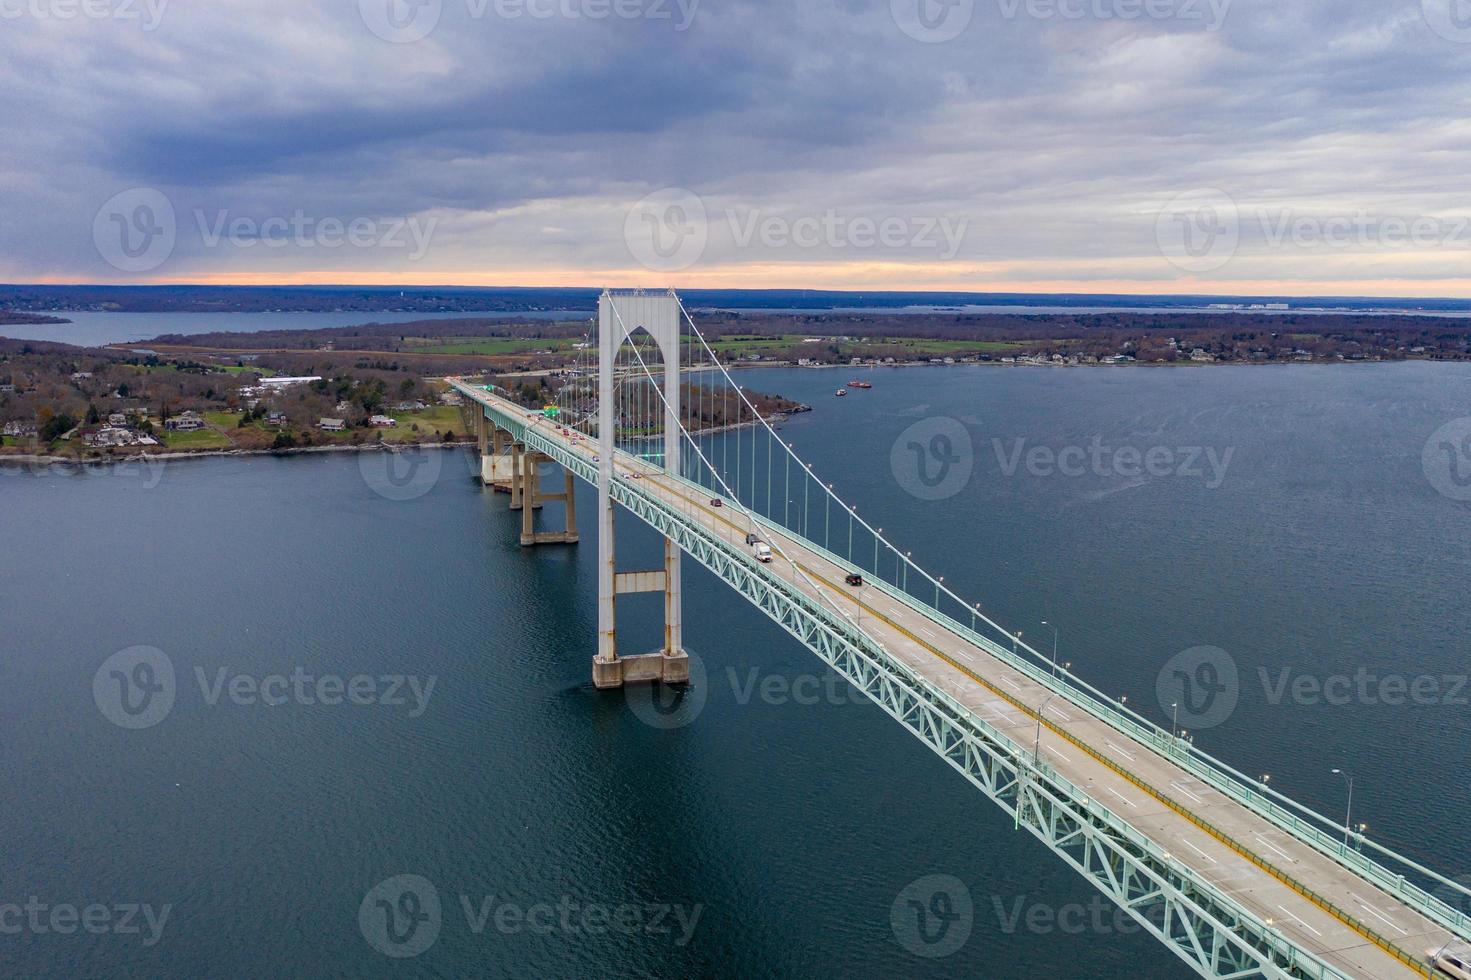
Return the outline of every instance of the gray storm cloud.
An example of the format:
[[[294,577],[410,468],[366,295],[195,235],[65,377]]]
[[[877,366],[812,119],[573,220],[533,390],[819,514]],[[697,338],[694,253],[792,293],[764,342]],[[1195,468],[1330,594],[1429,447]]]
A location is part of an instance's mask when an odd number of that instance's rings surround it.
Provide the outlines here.
[[[691,192],[696,205],[651,218],[650,234],[700,234],[694,270],[751,268],[778,278],[855,262],[891,270],[947,263],[980,288],[1027,281],[1136,282],[1164,290],[1182,282],[1407,280],[1444,293],[1466,276],[1469,235],[1460,230],[1469,125],[1462,122],[1471,34],[1437,4],[1326,0],[1287,5],[1261,0],[902,0],[798,3],[719,0],[250,0],[0,0],[0,173],[0,275],[12,280],[47,278],[107,280],[361,272],[435,279],[459,270],[599,272],[638,264],[630,207],[666,187]],[[100,206],[130,187],[162,193],[177,223],[167,260],[144,274],[123,273],[96,243]],[[1230,206],[1183,216],[1160,215],[1180,193],[1218,189]],[[394,224],[433,235],[417,249],[384,244]],[[923,247],[925,227],[966,229],[942,253]],[[343,226],[341,240],[280,230]],[[1226,262],[1202,273],[1201,249],[1216,249]],[[115,221],[124,228],[156,214],[132,210]],[[1369,232],[1337,235],[1346,218]]]

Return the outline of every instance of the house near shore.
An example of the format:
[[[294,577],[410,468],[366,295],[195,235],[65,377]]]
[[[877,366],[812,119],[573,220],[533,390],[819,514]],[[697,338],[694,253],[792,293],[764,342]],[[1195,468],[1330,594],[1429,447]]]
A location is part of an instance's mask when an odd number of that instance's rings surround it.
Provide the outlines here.
[[[32,437],[36,436],[38,431],[37,426],[33,423],[18,421],[13,421],[5,424],[0,433],[3,437],[19,438]]]
[[[174,431],[195,431],[205,428],[206,422],[198,413],[191,411],[186,411],[165,421],[165,428]]]
[[[333,432],[340,432],[345,430],[346,426],[345,420],[338,418],[321,417],[317,426],[324,431]]]
[[[369,418],[368,422],[369,426],[376,428],[388,428],[397,426],[396,420],[391,417],[383,415],[374,415]]]

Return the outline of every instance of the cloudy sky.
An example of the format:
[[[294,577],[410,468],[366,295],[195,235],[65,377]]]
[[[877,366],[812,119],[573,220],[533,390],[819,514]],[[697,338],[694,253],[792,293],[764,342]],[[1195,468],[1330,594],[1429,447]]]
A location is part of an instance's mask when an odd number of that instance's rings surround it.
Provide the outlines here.
[[[13,282],[332,282],[637,285],[1471,296],[1471,2],[1463,0],[665,0],[0,0],[0,279]]]

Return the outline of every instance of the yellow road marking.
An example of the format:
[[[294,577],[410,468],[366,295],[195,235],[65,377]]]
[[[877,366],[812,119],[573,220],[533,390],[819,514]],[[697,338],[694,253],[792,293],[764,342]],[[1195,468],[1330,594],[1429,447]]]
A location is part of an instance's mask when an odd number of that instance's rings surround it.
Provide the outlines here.
[[[841,589],[813,570],[798,562],[790,561],[794,566],[808,575],[819,585],[832,591],[907,637],[917,645],[1015,706],[1028,716],[1038,720],[1050,730],[1073,744],[1100,763],[1147,793],[1230,849],[1234,851],[1385,952],[1419,972],[1426,972],[1426,965],[1327,899],[1317,894],[1176,801],[1068,732],[1038,714],[1034,709],[992,684],[849,592]],[[665,485],[661,476],[652,476],[649,481],[739,534],[740,528],[703,502],[687,496],[677,488]],[[568,450],[577,451],[577,447],[567,444]]]

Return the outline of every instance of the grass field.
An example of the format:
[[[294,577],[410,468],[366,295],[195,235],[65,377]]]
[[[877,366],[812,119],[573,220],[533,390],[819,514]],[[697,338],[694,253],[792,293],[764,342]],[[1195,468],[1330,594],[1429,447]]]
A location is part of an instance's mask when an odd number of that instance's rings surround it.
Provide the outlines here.
[[[460,409],[444,406],[436,406],[417,413],[411,412],[393,412],[387,413],[397,421],[397,428],[381,430],[384,442],[406,442],[415,440],[433,432],[453,432],[462,435],[467,431]],[[418,427],[418,432],[413,431],[414,426]]]
[[[268,368],[253,366],[229,365],[219,365],[220,369],[231,374],[247,374],[245,373],[257,374],[263,377],[272,377],[279,373],[278,371]]]
[[[234,444],[225,435],[210,428],[192,431],[166,431],[162,434],[166,447],[173,449],[228,449]]]
[[[470,354],[503,355],[537,350],[570,351],[574,341],[569,339],[465,338],[440,338],[440,342],[413,347],[414,352],[440,354]]]

